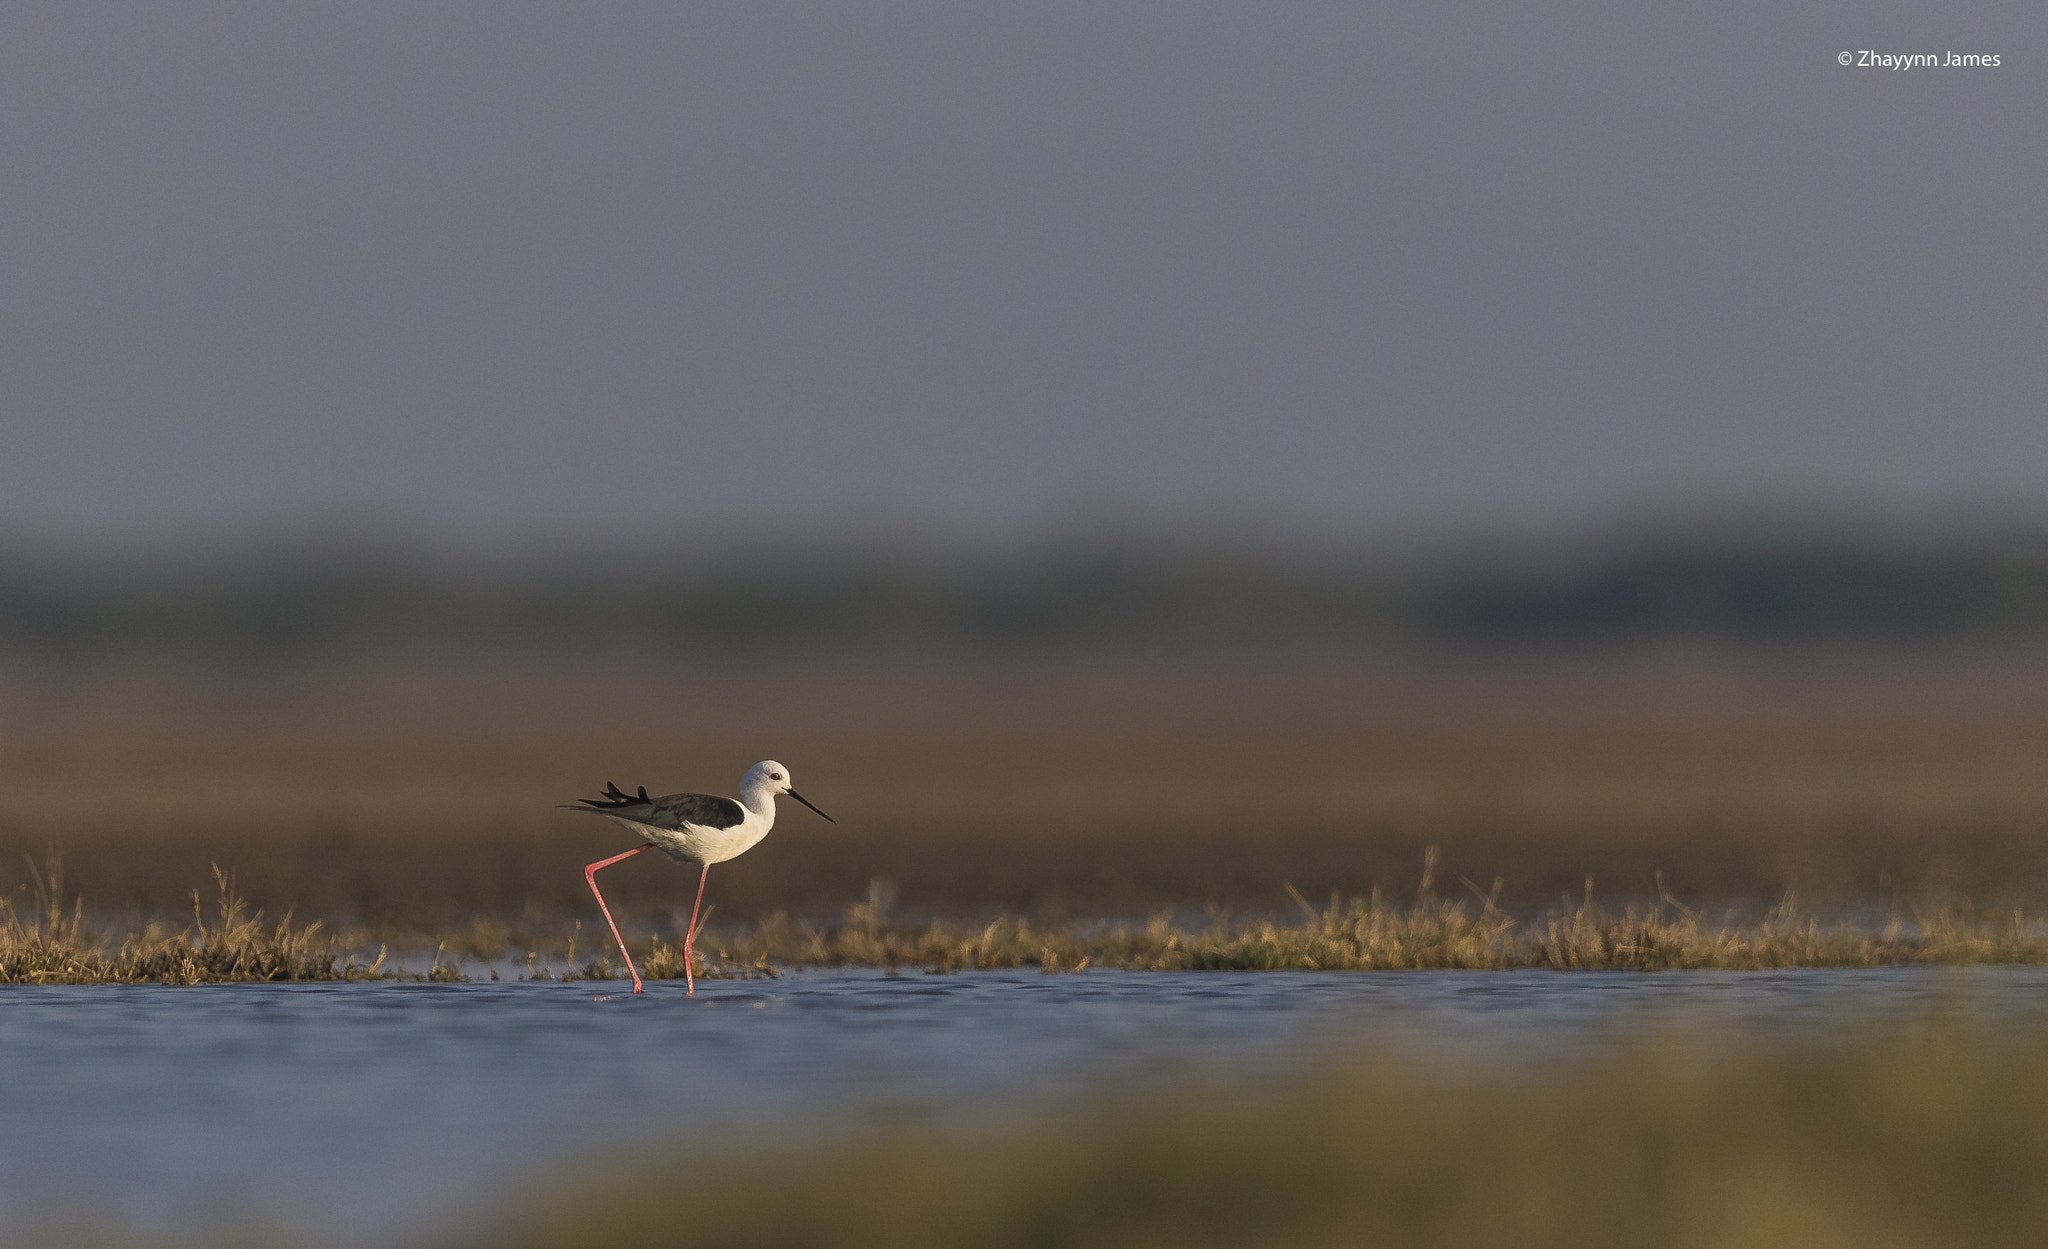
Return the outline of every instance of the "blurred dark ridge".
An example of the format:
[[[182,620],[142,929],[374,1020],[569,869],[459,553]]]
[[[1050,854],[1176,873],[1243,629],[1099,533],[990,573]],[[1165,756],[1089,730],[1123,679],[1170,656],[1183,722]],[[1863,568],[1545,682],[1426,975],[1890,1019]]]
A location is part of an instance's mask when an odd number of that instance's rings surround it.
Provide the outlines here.
[[[1639,542],[1599,554],[1529,567],[1509,563],[1459,570],[1429,583],[1412,601],[1411,627],[1422,636],[1450,639],[1589,642],[1664,637],[1734,640],[1870,639],[1907,642],[2025,637],[2048,633],[2048,544],[2031,535],[2011,534],[1934,544],[1898,543],[1835,537]]]
[[[629,564],[555,559],[468,561],[338,544],[211,558],[129,559],[0,555],[0,646],[19,652],[94,655],[124,653],[240,656],[458,643],[556,647],[629,642],[1008,645],[1304,641],[1582,644],[1665,638],[1723,641],[1872,640],[1929,643],[2048,635],[2048,542],[2035,530],[1932,538],[1830,533],[1644,534],[1528,550],[1495,549],[1399,559],[1321,547],[1203,542],[1058,547],[977,559],[852,549],[800,557],[684,554]]]

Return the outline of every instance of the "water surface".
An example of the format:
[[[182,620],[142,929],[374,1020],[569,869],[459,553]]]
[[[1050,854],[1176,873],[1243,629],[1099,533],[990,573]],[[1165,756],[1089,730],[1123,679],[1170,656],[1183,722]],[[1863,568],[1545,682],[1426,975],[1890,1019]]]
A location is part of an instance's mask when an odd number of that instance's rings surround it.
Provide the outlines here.
[[[2048,1032],[2048,970],[2030,968],[1882,969],[1755,973],[986,973],[939,976],[834,971],[761,982],[701,982],[697,1000],[662,982],[635,999],[613,985],[538,983],[0,987],[0,1238],[88,1211],[107,1224],[156,1234],[258,1220],[323,1246],[384,1245],[575,1160],[643,1141],[805,1131],[894,1108],[968,1117],[1070,1101],[1095,1086],[1129,1086],[1197,1066],[1250,1078],[1284,1070],[1290,1055],[1352,1044],[1402,1045],[1485,1064],[1540,1064],[1646,1028],[1765,1040],[1879,1031],[1936,1008],[2017,1033]]]

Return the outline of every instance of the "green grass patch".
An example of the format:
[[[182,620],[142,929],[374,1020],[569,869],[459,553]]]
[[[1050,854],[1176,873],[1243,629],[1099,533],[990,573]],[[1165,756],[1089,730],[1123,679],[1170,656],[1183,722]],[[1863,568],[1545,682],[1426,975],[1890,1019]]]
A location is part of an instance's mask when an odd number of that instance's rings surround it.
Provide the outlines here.
[[[571,1245],[851,1249],[1136,1249],[1264,1246],[1429,1249],[1501,1244],[1530,1249],[1731,1249],[1792,1244],[1814,1249],[1947,1249],[2048,1244],[2048,1043],[2004,1046],[1970,1033],[1908,1025],[1898,1035],[1868,1043],[1771,1049],[1644,1038],[1542,1062],[1488,1065],[1381,1050],[1337,1056],[1288,1081],[1189,1081],[1168,1094],[1100,1098],[1020,1126],[966,1128],[902,1121],[804,1143],[701,1141],[578,1176],[456,1243],[534,1249]]]

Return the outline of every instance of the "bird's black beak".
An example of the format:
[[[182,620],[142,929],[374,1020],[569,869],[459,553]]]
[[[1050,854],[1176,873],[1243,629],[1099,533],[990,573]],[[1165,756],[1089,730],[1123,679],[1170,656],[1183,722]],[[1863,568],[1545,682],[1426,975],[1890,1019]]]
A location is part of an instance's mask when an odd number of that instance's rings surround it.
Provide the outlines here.
[[[806,799],[794,789],[785,791],[788,795],[804,805],[829,822],[836,823],[833,819]]]

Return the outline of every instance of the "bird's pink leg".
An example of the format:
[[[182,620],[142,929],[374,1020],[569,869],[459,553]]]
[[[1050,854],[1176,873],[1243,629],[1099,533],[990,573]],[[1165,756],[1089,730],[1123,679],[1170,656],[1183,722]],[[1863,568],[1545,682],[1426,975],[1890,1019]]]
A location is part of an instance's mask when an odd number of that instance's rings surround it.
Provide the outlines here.
[[[698,914],[708,876],[708,869],[710,865],[706,862],[700,874],[700,883],[686,936],[684,949],[686,977],[686,996],[694,996],[693,959],[693,943],[698,921]]]
[[[619,947],[631,975],[633,986],[632,993],[642,993],[642,983],[621,935],[595,882],[595,871],[653,847],[653,843],[649,842],[624,853],[587,865],[584,870],[587,883],[596,898]]]

